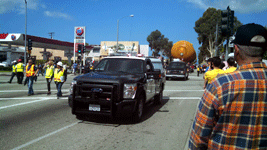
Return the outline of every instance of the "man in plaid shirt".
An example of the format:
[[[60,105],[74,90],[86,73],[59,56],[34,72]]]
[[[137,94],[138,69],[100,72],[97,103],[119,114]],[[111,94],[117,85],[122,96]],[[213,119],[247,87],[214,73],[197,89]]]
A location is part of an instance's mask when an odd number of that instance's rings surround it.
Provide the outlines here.
[[[263,26],[255,24],[249,24],[241,26],[237,31],[234,42],[234,57],[239,66],[236,71],[218,76],[212,80],[205,90],[202,99],[199,104],[195,119],[193,123],[189,144],[189,149],[231,149],[235,149],[239,150],[244,149],[251,149],[255,150],[260,149],[267,149],[267,66],[262,62],[262,58],[267,46],[267,31]]]

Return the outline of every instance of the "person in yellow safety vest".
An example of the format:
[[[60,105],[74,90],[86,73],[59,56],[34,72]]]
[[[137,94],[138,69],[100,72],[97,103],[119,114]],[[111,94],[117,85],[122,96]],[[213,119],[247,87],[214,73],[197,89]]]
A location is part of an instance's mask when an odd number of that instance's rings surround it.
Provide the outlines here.
[[[62,94],[61,90],[62,86],[67,79],[67,70],[66,72],[63,68],[63,66],[62,62],[58,62],[57,65],[57,67],[54,72],[54,80],[56,85],[57,91],[57,99],[62,96]]]
[[[11,83],[14,77],[15,75],[16,77],[16,67],[15,69],[16,65],[16,61],[13,61],[12,64],[12,72],[10,80],[9,79],[8,83]]]
[[[213,79],[219,74],[224,74],[224,72],[221,68],[220,70],[221,60],[219,57],[213,57],[211,65],[213,65],[211,66],[210,67],[214,66],[213,67],[213,70],[207,71],[204,75],[205,82],[204,83],[204,89],[206,88],[207,84],[209,84],[212,80]]]
[[[18,62],[19,62],[16,66],[17,79],[19,84],[22,84],[24,76],[23,71],[24,73],[24,67],[21,59],[19,59]]]
[[[39,70],[35,65],[34,65],[32,60],[30,60],[29,59],[28,64],[26,67],[26,76],[28,79],[28,96],[33,95],[34,95],[33,86],[33,82],[34,78]]]
[[[235,66],[235,62],[234,58],[230,57],[227,61],[229,68],[225,70],[224,69],[224,73],[230,73],[236,70],[238,68],[236,67]]]
[[[199,76],[200,70],[200,66],[198,66],[197,69],[197,76]]]
[[[50,62],[46,63],[44,67],[42,68],[46,70],[45,73],[46,71],[45,75],[45,79],[46,77],[48,91],[47,95],[50,95],[51,93],[50,88],[51,90],[50,85],[50,84],[54,76],[54,66],[52,61],[48,61]]]

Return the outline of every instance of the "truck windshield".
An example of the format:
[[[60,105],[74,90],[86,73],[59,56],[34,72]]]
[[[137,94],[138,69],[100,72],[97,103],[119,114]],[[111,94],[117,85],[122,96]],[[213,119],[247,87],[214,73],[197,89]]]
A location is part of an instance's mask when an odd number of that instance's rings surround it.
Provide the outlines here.
[[[152,62],[152,63],[154,67],[154,69],[158,69],[163,70],[163,66],[161,62]]]
[[[185,63],[177,62],[171,62],[169,66],[168,65],[168,69],[184,69],[185,67]]]
[[[108,58],[100,61],[98,65],[96,66],[94,70],[97,71],[111,72],[122,73],[143,73],[143,62],[142,60],[134,59],[120,59],[114,58],[108,59]]]

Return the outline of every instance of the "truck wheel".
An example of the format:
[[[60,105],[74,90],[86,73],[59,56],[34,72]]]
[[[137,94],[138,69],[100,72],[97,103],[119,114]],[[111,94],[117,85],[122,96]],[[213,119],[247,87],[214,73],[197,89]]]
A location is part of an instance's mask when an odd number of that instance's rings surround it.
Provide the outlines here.
[[[136,122],[140,122],[141,119],[143,114],[144,104],[144,100],[145,100],[143,96],[140,96],[138,102],[137,101],[137,106],[135,111],[133,115],[133,121]]]
[[[160,93],[154,96],[154,104],[159,105],[162,103],[163,95],[163,89],[161,89]]]

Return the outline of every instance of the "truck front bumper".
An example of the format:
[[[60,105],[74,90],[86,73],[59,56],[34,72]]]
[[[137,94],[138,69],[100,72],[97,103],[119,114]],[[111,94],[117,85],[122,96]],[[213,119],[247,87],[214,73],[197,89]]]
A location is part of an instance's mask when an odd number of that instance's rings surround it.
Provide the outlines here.
[[[167,73],[166,77],[169,78],[184,78],[186,76],[184,75],[176,75],[170,74],[168,75]]]
[[[128,116],[132,115],[135,110],[137,100],[133,99],[134,100],[123,100],[120,102],[114,102],[102,100],[92,100],[80,98],[75,98],[73,101],[73,99],[70,95],[69,99],[72,103],[73,107],[72,108],[72,113],[75,114],[94,114],[98,115],[115,116]],[[89,110],[90,104],[96,104],[100,106],[100,111],[91,111]]]

